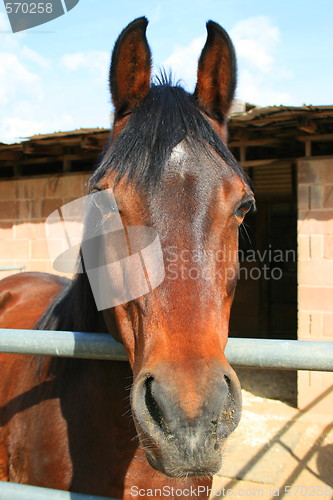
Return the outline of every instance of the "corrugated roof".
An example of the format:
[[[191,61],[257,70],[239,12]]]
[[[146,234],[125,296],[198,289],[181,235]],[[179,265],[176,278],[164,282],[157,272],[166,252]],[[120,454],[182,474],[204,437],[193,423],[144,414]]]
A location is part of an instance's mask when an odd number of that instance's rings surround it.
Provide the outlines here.
[[[279,105],[281,106],[256,107],[250,104],[245,103],[244,105],[247,111],[239,113],[240,112],[233,113],[230,118],[230,125],[245,124],[250,122],[254,125],[263,125],[279,121],[288,121],[303,116],[307,118],[310,114],[312,118],[318,118],[333,117],[333,105],[323,105],[319,106],[309,105],[305,105],[300,107]],[[62,131],[46,134],[40,134],[24,138],[23,137],[21,142],[53,139],[73,136],[109,133],[109,129],[105,128],[82,128],[70,131]],[[0,148],[10,148],[15,144],[6,144],[0,142]]]
[[[109,132],[110,129],[104,128],[80,128],[82,129],[78,129],[70,131],[61,131],[48,134],[40,134],[28,137],[25,139],[32,140],[40,140],[49,138],[54,137],[54,138],[59,137],[66,137],[70,136],[83,135],[100,133]]]
[[[267,118],[267,121],[274,121],[277,117],[286,119],[310,114],[315,118],[316,117],[333,116],[333,105],[322,106],[304,105],[299,107],[279,105],[281,106],[257,107],[253,107],[248,111],[241,113],[232,115],[230,120],[231,122],[244,121],[254,121],[260,118]]]

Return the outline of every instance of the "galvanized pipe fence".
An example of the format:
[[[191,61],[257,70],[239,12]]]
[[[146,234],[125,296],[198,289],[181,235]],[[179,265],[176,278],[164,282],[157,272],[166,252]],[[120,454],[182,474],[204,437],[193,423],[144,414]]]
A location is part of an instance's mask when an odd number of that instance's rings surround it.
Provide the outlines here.
[[[243,367],[252,367],[270,369],[329,371],[333,371],[333,342],[314,341],[281,340],[234,338],[229,338],[225,351],[226,357],[231,365]],[[127,357],[123,345],[115,340],[108,334],[86,333],[75,332],[5,329],[0,329],[0,352],[81,358],[126,361]]]
[[[225,355],[231,365],[250,368],[298,370],[333,371],[333,342],[284,340],[252,339],[229,338],[225,351]],[[126,361],[127,357],[123,345],[112,338],[109,334],[51,331],[6,329],[0,329],[0,352],[33,355],[48,355],[52,356],[121,361]],[[115,500],[110,498],[75,493],[6,482],[0,482],[0,500],[61,500]]]
[[[19,270],[20,272],[24,271],[25,267],[25,265],[13,265],[11,266],[0,266],[0,271],[12,271]]]
[[[0,500],[117,500],[109,497],[104,497],[85,494],[74,493],[66,491],[49,489],[21,484],[2,482],[0,480]]]

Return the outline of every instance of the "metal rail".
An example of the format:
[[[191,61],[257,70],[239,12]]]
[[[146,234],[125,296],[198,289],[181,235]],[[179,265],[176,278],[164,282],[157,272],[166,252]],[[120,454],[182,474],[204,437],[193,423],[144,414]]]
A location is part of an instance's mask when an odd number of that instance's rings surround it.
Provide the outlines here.
[[[225,353],[231,365],[247,367],[299,370],[333,371],[333,342],[250,339],[243,339],[229,338]],[[108,334],[29,330],[0,329],[0,352],[82,358],[126,361],[127,357],[123,345],[117,342]],[[0,482],[0,500],[45,500],[45,497],[49,500],[115,500],[104,497],[100,497],[6,482]]]
[[[22,272],[25,268],[25,265],[15,265],[11,266],[0,266],[0,271],[4,271],[19,270]]]
[[[31,486],[0,481],[0,500],[72,500],[117,500],[109,497],[103,497],[86,494],[73,493],[71,492]]]
[[[284,340],[248,339],[230,338],[226,347],[225,354],[231,365],[245,367],[251,367],[271,369],[333,371],[333,342]],[[12,353],[48,355],[54,356],[126,361],[127,357],[123,345],[116,341],[108,334],[32,330],[0,329],[0,352]]]

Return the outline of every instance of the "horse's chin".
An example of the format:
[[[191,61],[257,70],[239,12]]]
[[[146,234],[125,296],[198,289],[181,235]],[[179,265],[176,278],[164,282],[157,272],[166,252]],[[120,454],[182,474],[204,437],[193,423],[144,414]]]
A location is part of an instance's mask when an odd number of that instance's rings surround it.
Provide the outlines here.
[[[219,446],[215,446],[213,452],[211,449],[204,452],[198,449],[191,451],[180,446],[179,443],[166,443],[162,446],[156,447],[156,442],[149,444],[150,439],[146,436],[144,440],[145,445],[143,447],[146,458],[151,467],[169,477],[174,478],[205,478],[210,477],[217,473],[221,468],[222,464],[222,449],[223,443],[221,442]]]
[[[169,477],[177,479],[198,478],[196,479],[210,478],[220,470],[220,467],[212,469],[206,469],[202,468],[197,470],[195,469],[188,469],[181,466],[177,463],[174,467],[172,466],[163,464],[158,460],[156,460],[150,456],[146,454],[147,461],[151,467]]]

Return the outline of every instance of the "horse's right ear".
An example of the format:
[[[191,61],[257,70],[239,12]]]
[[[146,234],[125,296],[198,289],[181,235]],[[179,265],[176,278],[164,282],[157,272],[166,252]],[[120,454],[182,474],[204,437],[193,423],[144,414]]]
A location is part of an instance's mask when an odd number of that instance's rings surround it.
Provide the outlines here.
[[[198,67],[198,76],[196,88],[194,93],[199,105],[207,114],[221,123],[225,123],[231,106],[235,91],[236,85],[236,58],[233,44],[226,31],[218,24],[210,20],[206,25],[207,29],[207,39],[199,60]]]
[[[135,20],[126,27],[119,36],[115,44],[112,56],[110,71],[110,85],[113,103],[116,109],[116,116],[121,116],[130,112],[140,104],[149,91],[150,87],[151,69],[151,52],[145,35],[148,21],[144,16]]]

